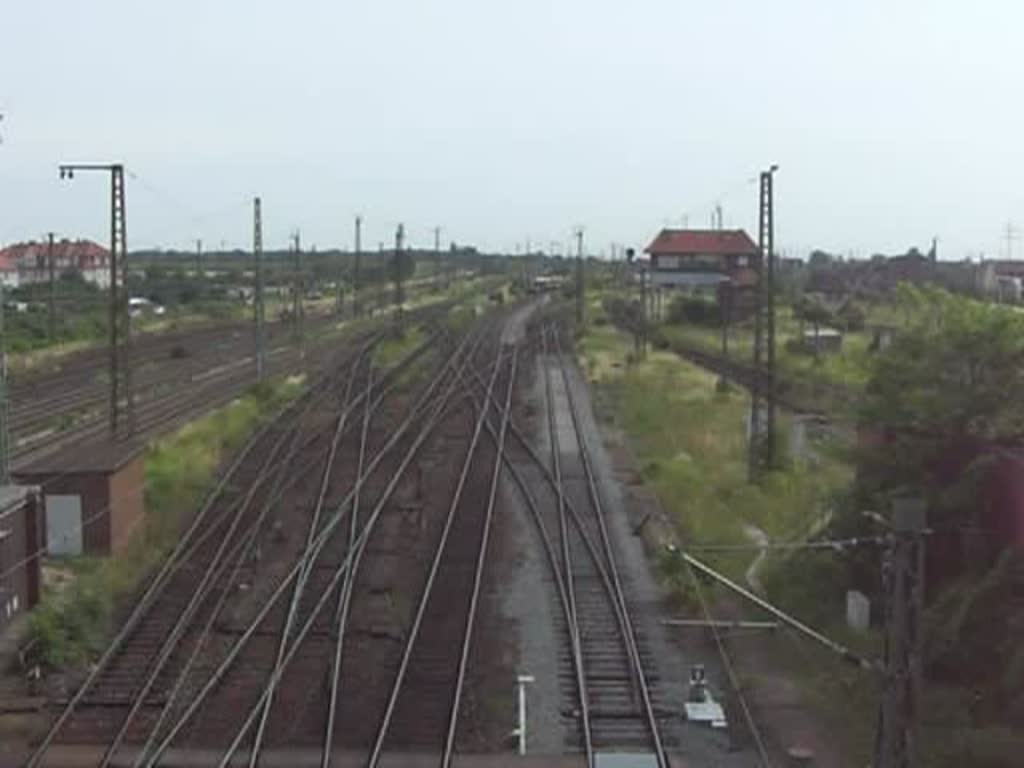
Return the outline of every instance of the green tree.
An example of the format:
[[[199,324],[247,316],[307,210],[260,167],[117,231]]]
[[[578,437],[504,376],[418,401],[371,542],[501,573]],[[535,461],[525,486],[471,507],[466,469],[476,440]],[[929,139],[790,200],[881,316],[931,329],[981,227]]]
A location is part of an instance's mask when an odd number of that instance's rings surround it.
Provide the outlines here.
[[[863,457],[865,468],[881,487],[907,486],[927,491],[940,486],[948,488],[947,478],[941,478],[943,461],[953,453],[980,456],[966,479],[975,479],[983,472],[985,456],[1024,439],[1024,399],[1013,396],[1024,387],[1024,317],[1005,308],[955,296],[936,288],[902,293],[901,299],[916,304],[908,310],[909,324],[888,349],[876,357],[861,408],[860,421],[876,438]]]

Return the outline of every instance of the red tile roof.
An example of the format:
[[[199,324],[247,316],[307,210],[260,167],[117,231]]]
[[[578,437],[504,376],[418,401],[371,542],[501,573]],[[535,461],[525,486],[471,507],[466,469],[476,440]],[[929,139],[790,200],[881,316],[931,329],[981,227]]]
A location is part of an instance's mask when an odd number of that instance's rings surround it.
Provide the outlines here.
[[[90,240],[80,240],[74,241],[63,239],[54,243],[54,255],[56,264],[63,268],[67,268],[73,265],[79,269],[93,269],[106,265],[108,252],[105,248]],[[19,243],[0,249],[0,270],[10,271],[18,267],[25,269],[41,269],[47,265],[47,243],[33,241],[25,243]]]
[[[693,254],[716,255],[746,255],[753,256],[758,253],[758,248],[744,230],[663,229],[650,245],[644,251],[654,255],[676,255]]]

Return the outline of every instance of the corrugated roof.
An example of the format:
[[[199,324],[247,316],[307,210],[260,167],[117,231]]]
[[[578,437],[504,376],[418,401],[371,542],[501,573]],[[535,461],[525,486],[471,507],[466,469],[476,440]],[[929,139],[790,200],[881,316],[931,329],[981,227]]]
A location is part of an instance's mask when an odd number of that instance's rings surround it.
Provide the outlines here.
[[[724,255],[756,255],[758,251],[757,246],[744,230],[676,229],[663,229],[644,252],[656,255],[691,254]]]

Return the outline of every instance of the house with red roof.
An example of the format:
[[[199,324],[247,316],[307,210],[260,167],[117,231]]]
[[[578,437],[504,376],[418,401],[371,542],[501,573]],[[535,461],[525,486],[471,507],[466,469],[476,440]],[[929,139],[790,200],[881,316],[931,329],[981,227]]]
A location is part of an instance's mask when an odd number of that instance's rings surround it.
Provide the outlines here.
[[[651,283],[656,286],[714,290],[725,284],[736,289],[750,289],[757,284],[758,247],[744,230],[692,229],[663,229],[645,250],[650,257]]]
[[[109,251],[91,240],[73,240],[63,239],[54,242],[52,252],[54,273],[58,276],[68,273],[78,273],[85,281],[102,288],[110,287]],[[50,268],[49,262],[50,254],[48,243],[31,241],[11,245],[0,250],[0,281],[6,287],[11,288],[48,281]]]

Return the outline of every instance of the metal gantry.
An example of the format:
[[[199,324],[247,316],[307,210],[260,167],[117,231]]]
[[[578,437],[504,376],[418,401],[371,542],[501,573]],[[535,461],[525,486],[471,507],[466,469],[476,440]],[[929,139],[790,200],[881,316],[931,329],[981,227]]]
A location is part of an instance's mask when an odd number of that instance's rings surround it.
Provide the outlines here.
[[[47,255],[48,277],[48,338],[51,344],[56,342],[56,284],[55,263],[54,240],[54,233],[50,232],[47,236]]]
[[[583,251],[583,236],[584,232],[583,227],[577,227],[575,231],[575,235],[577,247],[576,266],[576,322],[579,329],[583,328],[585,318],[584,315],[584,274]]]
[[[754,372],[751,393],[751,408],[749,430],[749,478],[756,481],[774,463],[775,421],[774,386],[775,351],[773,219],[773,175],[778,166],[772,165],[770,169],[760,173],[758,258],[756,263],[757,281],[755,292],[755,319],[753,361]]]
[[[885,570],[886,606],[886,645],[885,678],[876,737],[876,764],[881,768],[912,768],[917,765],[920,752],[919,722],[922,697],[922,619],[924,600],[925,539],[927,514],[926,503],[920,499],[902,498],[894,500],[892,520],[893,540]]]
[[[4,298],[3,285],[0,281],[0,485],[10,484],[10,454],[9,411],[7,387],[7,374],[6,341],[4,326],[4,312],[3,308]]]
[[[362,313],[362,307],[359,294],[360,288],[361,244],[361,239],[362,217],[358,215],[355,218],[355,231],[354,254],[352,276],[352,308],[354,317],[360,317]]]
[[[262,381],[265,376],[265,344],[264,337],[265,315],[263,275],[263,249],[261,199],[255,196],[253,203],[254,219],[253,250],[255,281],[253,298],[254,316],[254,352],[257,380]]]
[[[396,228],[395,241],[395,247],[392,262],[394,285],[395,322],[396,333],[402,334],[403,329],[403,307],[405,300],[403,267],[404,269],[403,257],[404,225],[400,222]]]
[[[119,433],[119,417],[122,380],[126,399],[127,429],[128,435],[135,434],[134,392],[131,359],[131,331],[127,272],[126,217],[124,168],[123,164],[72,163],[59,165],[60,178],[72,180],[77,171],[99,171],[109,173],[111,180],[111,245],[109,258],[110,306],[109,321],[110,375],[110,435],[115,438]]]

